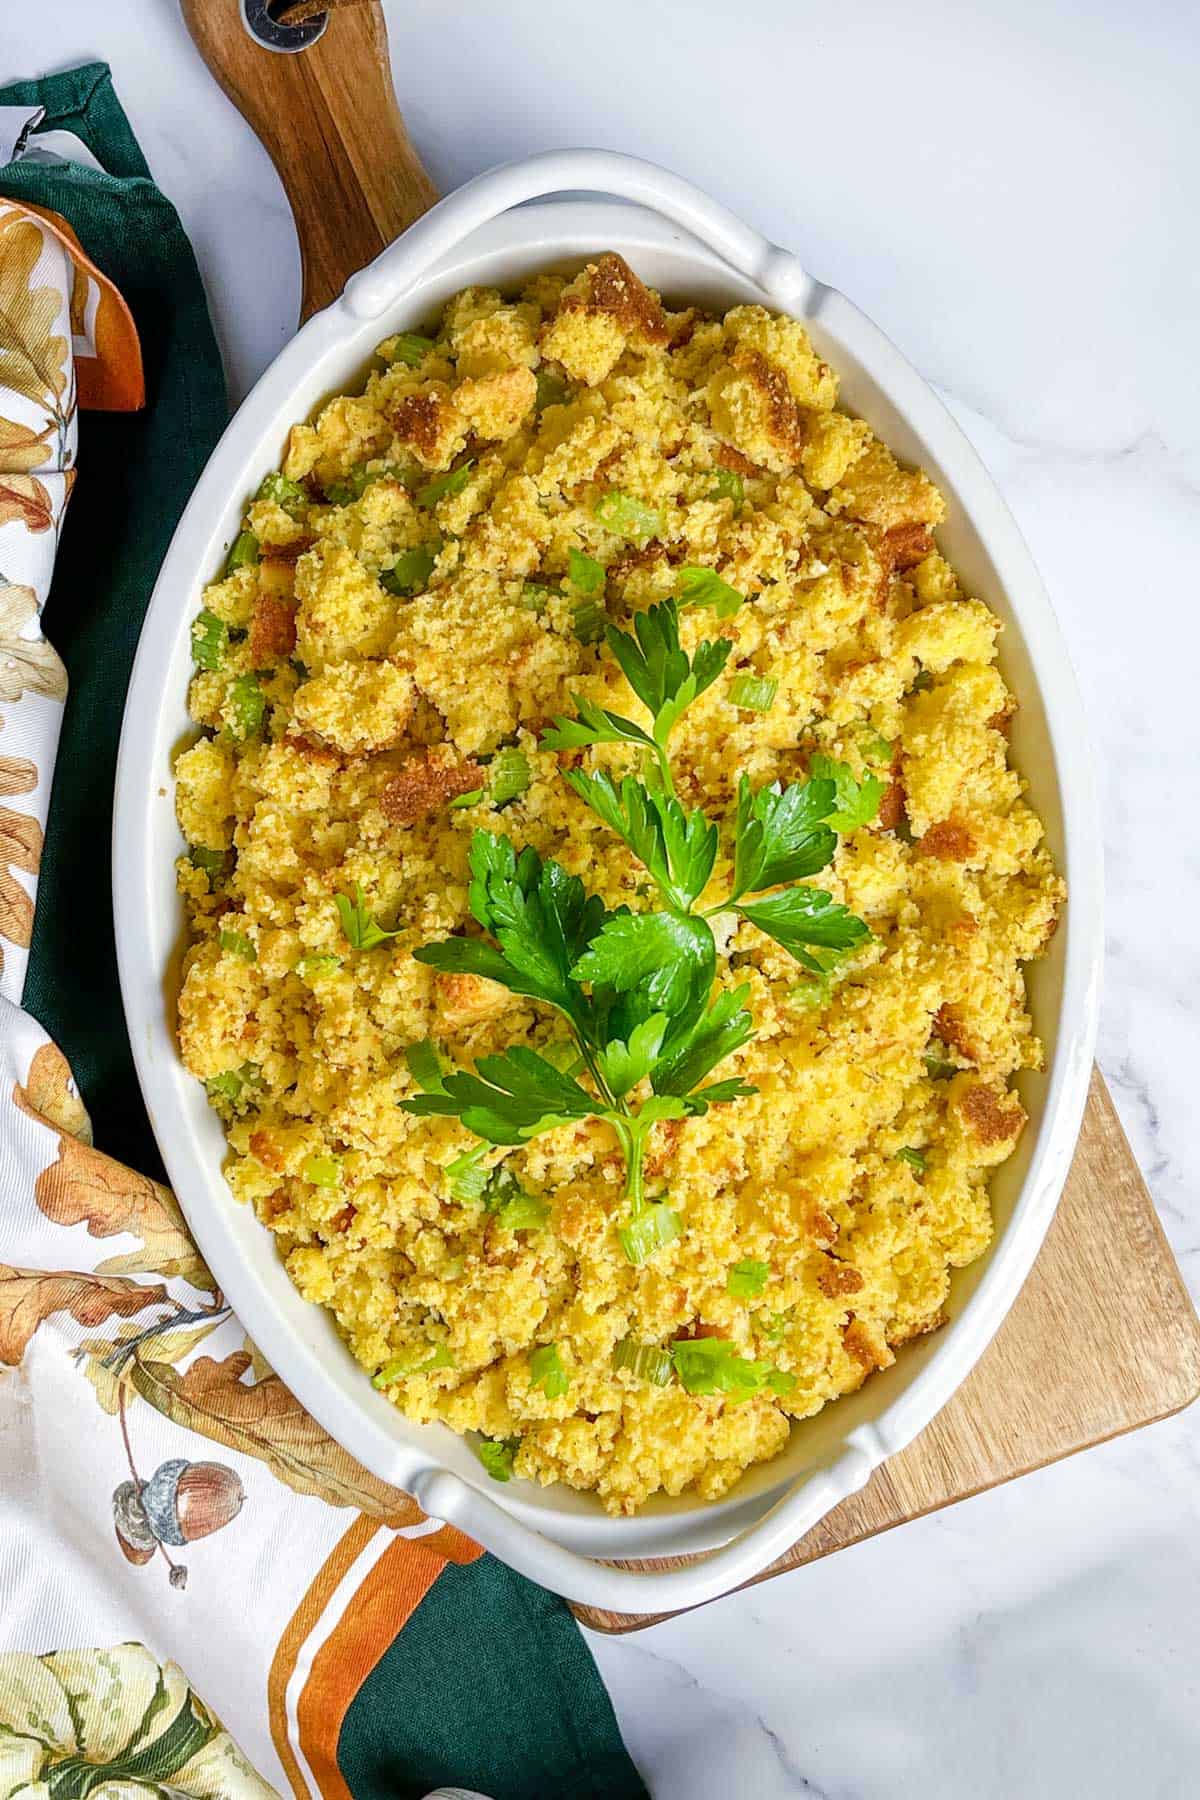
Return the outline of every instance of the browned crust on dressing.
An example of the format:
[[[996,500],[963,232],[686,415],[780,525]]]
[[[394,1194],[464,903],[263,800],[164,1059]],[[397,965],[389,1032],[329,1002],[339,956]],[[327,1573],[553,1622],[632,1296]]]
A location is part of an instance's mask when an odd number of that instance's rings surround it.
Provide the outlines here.
[[[920,839],[920,848],[923,853],[944,861],[965,862],[975,854],[977,846],[971,833],[965,826],[954,820],[946,820],[933,824]]]
[[[391,422],[397,437],[403,442],[412,446],[424,460],[433,461],[442,442],[444,430],[445,403],[434,393],[414,393],[400,400],[391,415]]]
[[[268,667],[291,656],[296,644],[296,602],[261,593],[255,598],[250,627],[250,655],[255,668]]]
[[[982,1083],[971,1087],[959,1102],[962,1116],[975,1138],[983,1145],[993,1145],[1015,1140],[1023,1128],[1026,1118],[1024,1108],[1015,1094],[999,1091]]]
[[[714,453],[714,459],[719,466],[744,477],[755,478],[763,474],[762,468],[734,447],[720,440]]]
[[[859,1270],[851,1265],[828,1260],[817,1274],[817,1284],[826,1297],[833,1299],[859,1292],[865,1283]]]
[[[795,462],[799,462],[807,440],[807,434],[802,413],[793,397],[784,373],[757,350],[742,348],[734,356],[733,365],[747,376],[762,396],[766,406],[766,432],[774,443]]]
[[[380,805],[385,815],[392,823],[403,824],[413,823],[481,784],[481,767],[472,760],[458,761],[453,759],[453,753],[435,748],[409,760],[388,783],[381,794]]]
[[[629,337],[636,337],[651,346],[663,346],[670,340],[670,330],[660,303],[641,281],[621,256],[615,253],[605,253],[598,260],[591,275],[589,298],[570,294],[564,296],[559,310],[563,312],[586,310],[602,313],[612,318]]]

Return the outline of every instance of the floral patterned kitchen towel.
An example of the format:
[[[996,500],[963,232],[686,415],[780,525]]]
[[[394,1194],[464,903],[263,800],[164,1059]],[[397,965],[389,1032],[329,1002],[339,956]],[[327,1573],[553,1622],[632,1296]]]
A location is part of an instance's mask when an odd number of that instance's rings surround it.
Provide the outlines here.
[[[0,91],[30,142],[41,122],[78,133],[104,169],[16,161],[0,170],[0,1193],[0,1800],[138,1800],[138,1796],[326,1796],[341,1800],[407,1800],[452,1781],[504,1800],[530,1795],[631,1797],[643,1794],[592,1661],[568,1610],[361,1468],[306,1414],[248,1340],[197,1252],[171,1192],[147,1172],[154,1165],[112,988],[106,857],[115,738],[136,632],[160,552],[220,424],[219,367],[193,261],[174,214],[153,185],[102,67]],[[64,1055],[44,1028],[48,1016],[86,1078],[96,1131]],[[117,265],[133,316],[96,264]],[[66,655],[67,669],[41,629],[44,614]],[[137,1149],[137,1168],[105,1151]],[[147,351],[144,383],[134,318]]]

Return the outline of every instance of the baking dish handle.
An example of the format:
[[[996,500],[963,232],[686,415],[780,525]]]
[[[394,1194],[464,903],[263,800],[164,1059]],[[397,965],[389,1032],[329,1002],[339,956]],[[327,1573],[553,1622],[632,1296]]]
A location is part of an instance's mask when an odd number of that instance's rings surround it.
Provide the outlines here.
[[[874,1427],[866,1424],[851,1434],[834,1464],[799,1478],[767,1513],[721,1547],[696,1556],[677,1569],[625,1567],[569,1551],[518,1519],[478,1489],[445,1469],[429,1469],[408,1478],[404,1484],[428,1514],[459,1527],[516,1571],[576,1603],[627,1614],[667,1613],[715,1599],[754,1577],[801,1538],[836,1505],[863,1487],[886,1453]]]
[[[369,265],[351,278],[334,308],[362,323],[377,318],[404,298],[437,262],[476,229],[498,215],[531,200],[564,193],[596,193],[637,202],[665,216],[715,251],[724,261],[756,283],[775,304],[791,312],[800,312],[815,285],[795,256],[763,237],[691,184],[655,164],[615,152],[577,149],[542,153],[521,161],[501,165],[476,177],[437,204]]]

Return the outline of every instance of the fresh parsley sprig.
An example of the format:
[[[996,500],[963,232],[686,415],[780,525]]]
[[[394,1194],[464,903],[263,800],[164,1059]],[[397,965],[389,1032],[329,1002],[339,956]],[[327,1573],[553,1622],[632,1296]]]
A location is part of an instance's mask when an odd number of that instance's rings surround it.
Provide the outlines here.
[[[742,778],[733,825],[730,892],[702,910],[720,851],[720,826],[678,800],[668,753],[669,736],[683,714],[721,675],[733,647],[729,639],[703,640],[690,655],[679,641],[679,605],[696,604],[730,617],[743,599],[710,571],[686,570],[682,600],[657,603],[635,618],[632,632],[605,626],[609,649],[650,717],[649,727],[577,697],[575,717],[558,717],[541,741],[550,750],[575,750],[610,743],[631,743],[652,756],[656,783],[573,768],[563,773],[576,794],[628,847],[655,883],[660,903],[653,911],[609,910],[558,863],[481,829],[471,839],[469,906],[484,936],[455,936],[417,949],[417,960],[442,972],[479,975],[554,1009],[566,1022],[578,1053],[567,1069],[523,1045],[480,1059],[474,1071],[440,1072],[402,1106],[417,1116],[454,1116],[482,1142],[513,1147],[564,1124],[595,1118],[610,1126],[624,1153],[629,1218],[618,1234],[628,1260],[638,1266],[676,1238],[684,1226],[677,1212],[646,1193],[645,1154],[654,1128],[755,1093],[741,1078],[707,1079],[753,1036],[748,986],[716,991],[718,957],[710,919],[728,911],[759,928],[818,976],[870,936],[867,925],[821,889],[802,884],[832,860],[839,832],[855,830],[875,817],[884,785],[868,774],[860,783],[847,766],[814,756],[808,780],[754,789]]]

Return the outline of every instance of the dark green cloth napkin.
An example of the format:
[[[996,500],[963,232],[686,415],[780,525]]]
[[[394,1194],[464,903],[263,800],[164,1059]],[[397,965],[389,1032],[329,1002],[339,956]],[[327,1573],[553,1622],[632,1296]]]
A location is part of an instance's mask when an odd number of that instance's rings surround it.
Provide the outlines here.
[[[134,415],[83,413],[79,422],[79,479],[67,516],[43,628],[68,667],[70,686],[53,787],[24,1005],[58,1042],[73,1066],[103,1150],[148,1173],[162,1169],[137,1086],[119,997],[110,898],[113,775],[125,694],[144,610],[178,516],[226,420],[226,399],[220,361],[195,260],[174,208],[155,186],[103,64],[0,89],[0,104],[44,106],[43,130],[66,128],[82,139],[103,169],[19,161],[0,168],[0,194],[55,210],[71,223],[88,254],[121,290],[140,329],[148,405]],[[487,1557],[464,1568],[448,1568],[355,1698],[339,1739],[338,1762],[356,1800],[410,1800],[440,1783],[477,1788],[501,1800],[636,1800],[646,1792],[623,1747],[610,1702],[578,1628],[563,1603]]]

